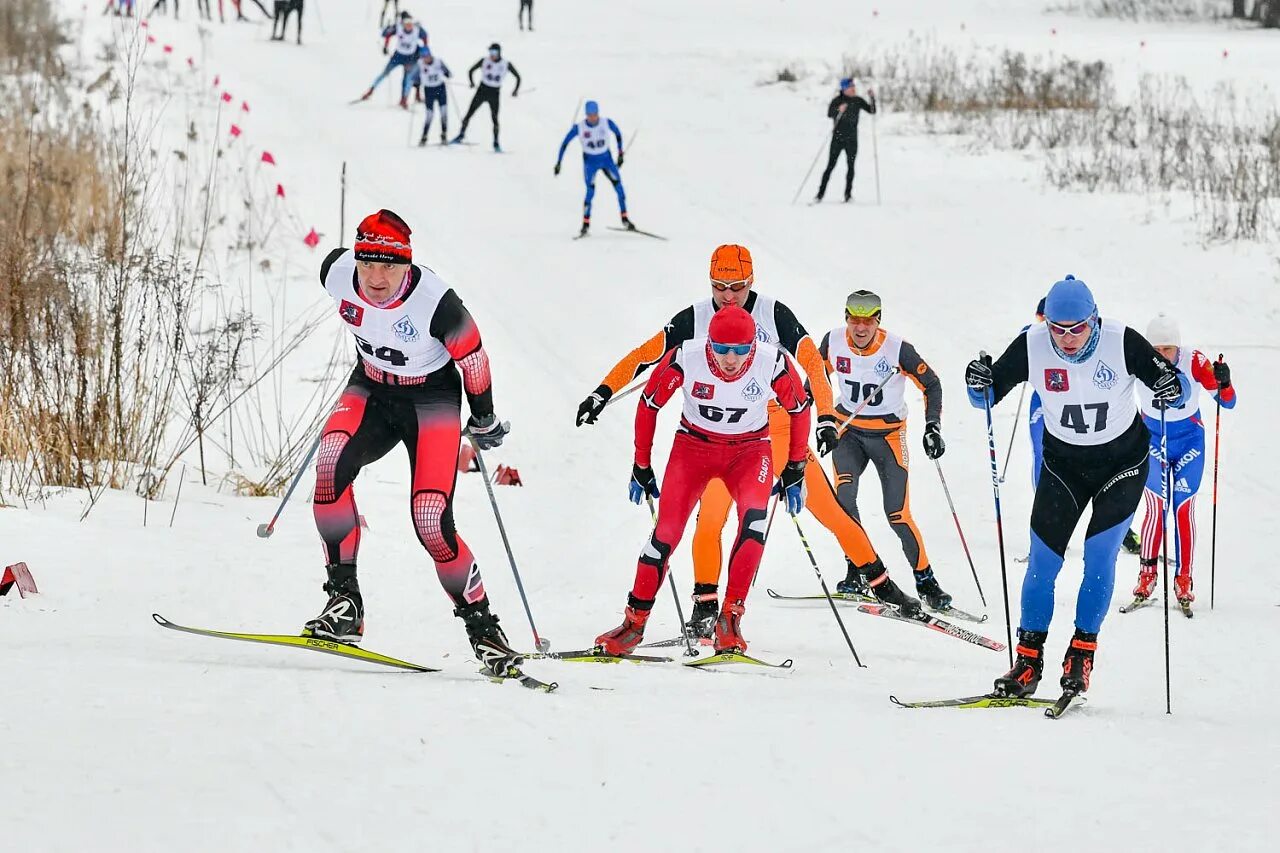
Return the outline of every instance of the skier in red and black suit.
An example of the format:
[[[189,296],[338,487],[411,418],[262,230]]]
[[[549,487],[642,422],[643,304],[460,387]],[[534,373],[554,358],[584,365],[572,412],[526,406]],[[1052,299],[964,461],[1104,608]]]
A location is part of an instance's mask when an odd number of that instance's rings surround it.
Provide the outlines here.
[[[634,464],[629,489],[632,502],[661,497],[655,531],[640,556],[623,623],[595,640],[602,651],[614,655],[629,653],[642,641],[644,628],[667,570],[669,557],[678,544],[693,509],[711,479],[723,481],[737,507],[739,524],[730,555],[725,601],[715,627],[716,652],[747,650],[739,627],[750,585],[763,553],[767,505],[771,490],[785,495],[787,512],[798,515],[804,504],[803,485],[811,423],[810,398],[796,366],[782,350],[757,340],[755,319],[739,306],[724,306],[710,320],[707,337],[691,339],[667,352],[650,376],[636,411]],[[683,414],[659,492],[650,459],[658,411],[679,389],[683,389]],[[769,436],[769,403],[775,399],[790,416],[790,437],[786,463],[777,486],[773,487],[772,451]]]
[[[334,249],[321,264],[321,280],[356,343],[358,364],[324,428],[318,454],[314,515],[325,549],[330,599],[321,615],[306,624],[306,634],[356,644],[363,635],[364,610],[355,570],[361,530],[352,485],[361,468],[385,455],[398,443],[407,447],[411,473],[411,514],[418,538],[435,563],[440,582],[464,622],[476,656],[499,676],[520,662],[491,613],[479,571],[469,547],[455,531],[452,508],[461,430],[461,394],[465,389],[471,414],[466,427],[483,450],[499,446],[509,428],[494,415],[489,364],[476,324],[455,291],[424,266],[412,263],[409,228],[397,214],[383,209],[359,223],[354,250]]]

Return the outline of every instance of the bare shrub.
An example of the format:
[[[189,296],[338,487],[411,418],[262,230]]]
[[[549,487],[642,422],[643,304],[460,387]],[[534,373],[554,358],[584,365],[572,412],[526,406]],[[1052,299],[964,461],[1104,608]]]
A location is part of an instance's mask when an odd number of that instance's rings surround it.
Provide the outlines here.
[[[1227,0],[1068,0],[1068,2],[1055,3],[1048,6],[1045,12],[1082,15],[1101,18],[1111,18],[1135,21],[1205,21],[1228,17],[1230,10]]]

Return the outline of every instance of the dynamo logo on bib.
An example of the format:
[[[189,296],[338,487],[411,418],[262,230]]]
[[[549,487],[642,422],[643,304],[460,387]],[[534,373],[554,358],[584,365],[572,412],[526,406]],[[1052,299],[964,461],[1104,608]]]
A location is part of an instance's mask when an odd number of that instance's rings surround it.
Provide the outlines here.
[[[1096,387],[1105,390],[1109,390],[1118,382],[1118,374],[1104,362],[1100,360],[1092,380]]]
[[[406,342],[416,342],[419,338],[419,333],[407,314],[396,321],[393,327],[394,332],[399,339]]]
[[[874,372],[879,376],[883,376],[889,374],[892,369],[886,358],[882,355],[874,367]]]
[[[763,396],[764,392],[754,377],[742,390],[742,397],[749,402],[754,402],[758,400]]]

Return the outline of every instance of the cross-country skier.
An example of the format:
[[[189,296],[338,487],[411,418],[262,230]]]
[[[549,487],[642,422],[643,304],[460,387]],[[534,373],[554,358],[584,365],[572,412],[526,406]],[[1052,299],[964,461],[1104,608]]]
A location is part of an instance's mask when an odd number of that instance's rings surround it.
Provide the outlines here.
[[[423,46],[417,67],[418,81],[422,88],[422,97],[425,107],[425,118],[419,145],[426,146],[435,108],[438,103],[441,115],[440,134],[440,144],[447,144],[448,115],[446,79],[453,77],[452,73],[443,60],[434,56],[430,49]]]
[[[706,336],[710,321],[727,307],[742,307],[755,319],[757,339],[788,352],[803,371],[819,411],[831,408],[831,391],[816,344],[788,306],[753,290],[754,276],[752,257],[747,247],[728,243],[716,248],[710,262],[710,297],[681,310],[662,329],[618,362],[595,390],[578,406],[577,425],[594,423],[611,397],[661,359],[666,352],[694,338]],[[733,502],[723,483],[713,480],[702,494],[692,544],[694,572],[693,612],[687,627],[699,639],[709,638],[719,611],[718,588],[722,564],[721,536]],[[851,565],[870,566],[881,562],[861,526],[842,509],[819,464],[806,467],[806,508],[837,540]],[[783,468],[791,441],[790,420],[780,407],[770,407],[770,429],[774,469]],[[889,579],[876,587],[873,594],[886,603],[903,605],[905,596]]]
[[[275,16],[273,22],[273,31],[272,40],[284,41],[289,17],[295,13],[297,14],[297,21],[296,44],[301,45],[301,30],[303,14],[304,0],[286,0],[282,2],[278,0],[275,4]],[[275,35],[277,24],[279,28],[279,35]]]
[[[528,18],[528,30],[533,32],[533,0],[520,0],[520,4],[518,14],[519,16],[520,28],[523,32],[525,28],[525,15],[527,10]]]
[[[617,198],[623,227],[634,231],[635,227],[631,222],[627,213],[625,192],[619,172],[624,160],[623,135],[614,121],[608,118],[601,119],[597,102],[589,99],[585,104],[585,118],[572,126],[562,141],[553,173],[558,176],[561,170],[563,157],[568,146],[575,137],[579,138],[583,154],[584,179],[586,187],[580,236],[585,236],[588,232],[595,189],[595,178],[597,171],[602,172],[613,185]],[[608,136],[611,132],[616,137],[618,156],[616,165],[610,151]]]
[[[395,20],[403,15],[400,10],[399,5],[399,0],[383,0],[383,6],[380,14],[379,27],[386,27],[388,8],[393,6],[391,22],[394,24]]]
[[[517,97],[521,83],[520,74],[512,64],[502,56],[500,43],[495,42],[490,45],[487,54],[475,63],[468,71],[468,77],[471,88],[476,88],[474,75],[477,70],[481,70],[481,82],[464,116],[459,134],[452,140],[452,144],[463,143],[470,120],[482,104],[489,104],[493,128],[493,148],[495,152],[501,152],[499,136],[499,112],[501,87],[508,72],[515,78],[515,86],[512,92],[512,98]]]
[[[835,376],[835,404],[820,409],[816,436],[819,455],[833,454],[837,496],[843,509],[856,520],[860,519],[857,501],[860,479],[870,461],[881,480],[883,508],[913,571],[917,592],[931,609],[947,610],[953,597],[943,591],[934,575],[921,536],[910,512],[905,385],[909,379],[925,394],[924,452],[931,459],[939,459],[946,449],[941,433],[942,388],[939,378],[908,341],[881,328],[882,306],[880,297],[869,290],[851,292],[845,303],[845,323],[826,333],[819,347],[827,374]],[[872,594],[889,580],[885,567],[880,560],[859,567],[849,562],[846,578],[837,585],[839,592]],[[909,616],[919,611],[919,603],[892,588],[887,598]],[[861,412],[840,432],[853,410],[865,402]],[[891,376],[896,367],[901,376]]]
[[[1223,408],[1232,409],[1236,403],[1236,392],[1228,365],[1224,361],[1211,362],[1201,351],[1182,346],[1180,331],[1174,318],[1161,312],[1147,326],[1147,338],[1159,353],[1177,367],[1191,391],[1183,405],[1165,408],[1167,457],[1171,470],[1177,568],[1175,576],[1176,597],[1183,612],[1189,615],[1194,596],[1192,575],[1195,544],[1195,498],[1204,475],[1205,429],[1199,406],[1200,388],[1214,392],[1214,398]],[[1164,518],[1164,486],[1158,462],[1160,458],[1160,414],[1150,392],[1139,388],[1139,398],[1142,415],[1150,433],[1150,454],[1152,461],[1146,481],[1145,497],[1146,513],[1142,529],[1139,579],[1133,594],[1136,599],[1145,600],[1153,594],[1157,578],[1157,560],[1162,542]]]
[[[846,155],[847,162],[844,201],[850,202],[858,148],[858,125],[859,113],[864,111],[873,115],[876,111],[876,101],[874,90],[868,90],[870,102],[857,95],[856,83],[851,77],[840,80],[840,91],[829,104],[827,115],[834,122],[830,142],[828,163],[823,173],[815,202],[822,202],[829,180],[842,152]]]
[[[1034,693],[1043,674],[1044,650],[1054,606],[1054,588],[1069,539],[1088,505],[1093,504],[1084,544],[1084,575],[1077,599],[1074,635],[1065,654],[1060,683],[1064,693],[1078,694],[1088,689],[1100,629],[1112,596],[1117,552],[1135,511],[1147,476],[1149,433],[1138,414],[1134,391],[1135,379],[1149,387],[1157,404],[1181,406],[1189,395],[1176,369],[1139,333],[1117,321],[1100,319],[1092,293],[1084,283],[1069,276],[1053,285],[1045,300],[1045,324],[1020,333],[995,363],[985,355],[968,363],[966,378],[971,404],[983,409],[985,399],[994,405],[1021,382],[1029,382],[1042,398],[1045,427],[1042,470],[1034,499],[1030,523],[1031,552],[1022,590],[1016,661],[1012,669],[995,681],[996,695],[1027,696]]]
[[[359,100],[363,101],[369,99],[379,84],[384,80],[398,67],[403,68],[402,85],[402,92],[399,104],[401,108],[408,109],[408,95],[413,83],[413,70],[423,47],[429,47],[428,35],[425,29],[415,22],[411,15],[406,11],[400,13],[399,25],[392,25],[383,29],[381,34],[384,40],[383,49],[384,56],[389,53],[391,40],[395,38],[395,49],[382,72],[377,76]]]
[[[811,415],[809,396],[799,372],[783,350],[757,339],[756,320],[739,306],[723,307],[709,322],[707,336],[689,339],[664,355],[647,382],[636,411],[634,463],[629,488],[631,500],[639,504],[645,497],[660,498],[656,527],[638,562],[622,625],[597,637],[596,644],[607,655],[629,654],[641,641],[657,591],[665,578],[670,555],[678,543],[695,504],[713,478],[723,482],[738,509],[738,528],[730,554],[725,603],[714,624],[715,652],[747,651],[740,625],[749,588],[763,552],[768,500],[773,486],[772,453],[769,440],[769,404],[776,399],[791,421],[787,461],[773,490],[783,495],[788,513],[798,514],[804,504],[803,489]],[[683,413],[659,491],[650,458],[659,409],[680,389],[683,393]]]
[[[471,413],[466,427],[482,450],[499,446],[509,428],[494,415],[489,363],[478,328],[456,292],[424,266],[412,263],[411,230],[399,216],[385,209],[364,218],[358,226],[354,251],[342,248],[331,251],[321,266],[321,281],[357,346],[357,365],[324,429],[317,456],[314,514],[326,556],[328,601],[321,614],[305,624],[308,634],[345,643],[358,643],[364,631],[364,609],[355,569],[361,533],[352,484],[361,469],[402,443],[409,452],[411,483],[410,509],[417,537],[434,562],[440,582],[462,618],[477,658],[498,676],[520,663],[491,612],[480,573],[469,547],[455,531],[452,504],[460,439],[460,396],[465,389]]]

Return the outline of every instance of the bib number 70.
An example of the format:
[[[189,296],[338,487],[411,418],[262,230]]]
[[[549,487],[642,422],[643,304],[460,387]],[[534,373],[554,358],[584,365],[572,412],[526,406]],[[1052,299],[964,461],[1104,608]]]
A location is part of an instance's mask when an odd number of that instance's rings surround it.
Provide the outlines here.
[[[738,423],[749,409],[743,408],[723,408],[704,404],[699,406],[699,414],[708,421],[719,422],[723,420],[730,424]]]
[[[1061,426],[1068,428],[1079,434],[1086,434],[1090,432],[1100,432],[1106,429],[1109,403],[1104,402],[1080,405],[1064,405],[1060,422]],[[1091,412],[1093,416],[1092,426],[1088,423],[1086,412]]]

